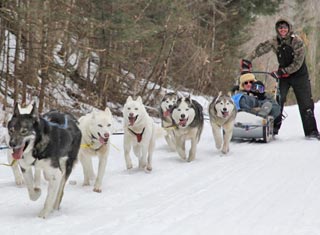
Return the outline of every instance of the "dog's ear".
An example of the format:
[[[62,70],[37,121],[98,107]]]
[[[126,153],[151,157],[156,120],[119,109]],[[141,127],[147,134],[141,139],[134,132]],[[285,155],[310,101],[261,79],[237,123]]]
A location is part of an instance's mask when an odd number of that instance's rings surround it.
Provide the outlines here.
[[[13,116],[17,116],[20,115],[20,105],[17,103],[16,102],[14,109],[14,111]]]
[[[127,99],[127,102],[131,102],[132,101],[132,97],[130,95]]]
[[[35,119],[38,121],[39,120],[38,109],[36,106],[37,105],[33,105],[30,115]]]
[[[112,116],[110,109],[107,107],[105,108],[105,112],[108,116]]]
[[[230,90],[227,94],[229,97],[232,97],[232,94]]]
[[[218,95],[214,100],[215,103],[217,103],[217,102],[222,95],[222,91],[221,90],[218,94]]]
[[[142,104],[142,100],[141,96],[138,96],[137,101]]]

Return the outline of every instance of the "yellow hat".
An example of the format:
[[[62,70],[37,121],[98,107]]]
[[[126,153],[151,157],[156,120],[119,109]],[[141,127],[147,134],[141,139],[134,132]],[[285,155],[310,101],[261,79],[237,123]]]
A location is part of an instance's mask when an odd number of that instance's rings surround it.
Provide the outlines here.
[[[240,90],[244,90],[244,88],[243,83],[247,81],[254,81],[252,82],[256,81],[254,74],[250,73],[247,73],[240,76],[240,81],[239,88]]]

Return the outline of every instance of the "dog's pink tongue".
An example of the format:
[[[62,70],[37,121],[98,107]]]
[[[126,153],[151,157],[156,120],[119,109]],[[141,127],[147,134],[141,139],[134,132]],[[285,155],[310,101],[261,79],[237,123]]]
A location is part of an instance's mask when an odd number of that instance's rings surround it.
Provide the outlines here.
[[[99,141],[102,145],[103,144],[107,143],[108,139],[108,138],[99,137]]]
[[[164,117],[166,117],[170,116],[170,111],[168,110],[167,109],[164,113]]]
[[[13,149],[12,157],[16,160],[20,159],[21,158],[23,154],[23,150],[24,146],[22,146],[22,147],[17,149]]]
[[[229,113],[227,112],[222,112],[223,116],[223,117],[227,117]]]
[[[133,126],[135,121],[135,118],[133,117],[129,117],[129,122],[130,126]]]
[[[186,126],[187,122],[188,119],[180,119],[179,121],[179,125],[184,126]]]

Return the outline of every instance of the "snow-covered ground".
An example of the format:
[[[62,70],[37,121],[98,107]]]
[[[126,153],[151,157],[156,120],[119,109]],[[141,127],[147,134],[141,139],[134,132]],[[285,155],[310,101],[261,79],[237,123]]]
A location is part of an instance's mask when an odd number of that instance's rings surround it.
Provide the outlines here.
[[[0,166],[0,234],[56,234],[64,234],[155,235],[171,234],[196,235],[202,234],[217,235],[320,235],[320,141],[308,140],[304,138],[297,106],[285,107],[288,116],[275,140],[267,144],[243,142],[231,142],[231,152],[226,156],[222,156],[214,147],[214,142],[209,122],[205,120],[205,127],[198,148],[196,161],[189,163],[181,161],[176,152],[170,152],[163,139],[158,140],[155,152],[152,173],[148,174],[136,169],[126,171],[122,148],[122,136],[113,136],[112,143],[120,149],[112,148],[109,158],[103,185],[103,191],[99,194],[92,191],[92,187],[82,187],[82,169],[79,163],[69,179],[77,181],[76,185],[67,184],[60,211],[55,212],[44,220],[36,216],[43,206],[46,193],[46,181],[42,182],[42,195],[37,202],[30,201],[25,187],[16,187],[10,167]],[[320,104],[316,103],[316,116],[320,124]],[[6,162],[5,150],[1,150],[0,162]]]

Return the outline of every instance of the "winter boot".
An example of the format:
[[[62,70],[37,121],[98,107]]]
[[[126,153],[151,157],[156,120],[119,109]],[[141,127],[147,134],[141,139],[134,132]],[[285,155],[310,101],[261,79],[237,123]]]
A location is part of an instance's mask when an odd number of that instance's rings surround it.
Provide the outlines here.
[[[260,112],[259,110],[258,115],[263,117],[267,117],[268,115],[271,111],[272,107],[272,103],[268,101],[269,102],[265,102],[261,107]]]

